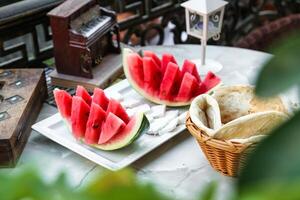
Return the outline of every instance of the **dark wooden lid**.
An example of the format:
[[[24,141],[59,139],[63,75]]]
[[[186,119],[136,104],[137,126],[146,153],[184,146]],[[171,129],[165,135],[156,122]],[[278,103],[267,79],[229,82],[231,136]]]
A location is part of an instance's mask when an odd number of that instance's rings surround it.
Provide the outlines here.
[[[0,121],[0,144],[5,140],[11,140],[14,135],[17,129],[22,129],[22,125],[29,119],[24,119],[24,113],[28,112],[30,102],[32,105],[34,99],[42,97],[34,96],[33,95],[37,87],[38,83],[43,75],[43,69],[9,69],[5,70],[0,68],[0,77],[1,83],[0,96],[3,96],[0,100],[0,112],[1,116]]]
[[[86,6],[88,7],[90,5],[96,4],[96,1],[94,0],[66,0],[66,1],[55,8],[48,13],[47,15],[50,16],[63,18],[67,18],[71,16],[74,12],[75,13],[81,9]]]

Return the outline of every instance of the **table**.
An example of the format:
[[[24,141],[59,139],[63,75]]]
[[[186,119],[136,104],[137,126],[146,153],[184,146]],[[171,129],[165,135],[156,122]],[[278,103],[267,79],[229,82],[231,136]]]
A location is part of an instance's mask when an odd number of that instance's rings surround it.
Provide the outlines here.
[[[132,165],[139,179],[153,182],[159,190],[170,195],[175,199],[192,199],[208,183],[212,181],[217,181],[219,185],[218,195],[219,199],[225,199],[230,193],[235,179],[223,176],[212,169],[197,144],[194,138],[186,131],[163,145]],[[33,131],[17,166],[32,163],[36,163],[41,170],[46,179],[53,180],[60,171],[65,170],[69,176],[70,183],[75,187],[79,187],[96,173],[101,172],[105,169],[55,143]],[[249,50],[227,47],[207,46],[207,58],[215,59],[222,63],[224,67],[218,74],[222,79],[225,84],[247,84],[252,83],[261,65],[271,56],[265,53]],[[191,59],[200,57],[200,45],[176,45],[174,46],[158,46],[146,47],[146,49],[152,50],[158,53],[166,52],[174,54],[180,64],[183,62],[183,57]],[[52,115],[58,111],[54,108],[45,104],[42,109],[38,121]]]

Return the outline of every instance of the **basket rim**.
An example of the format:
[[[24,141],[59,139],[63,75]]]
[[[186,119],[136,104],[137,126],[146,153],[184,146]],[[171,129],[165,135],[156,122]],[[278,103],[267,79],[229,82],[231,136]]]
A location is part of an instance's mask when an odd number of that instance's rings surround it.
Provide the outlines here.
[[[255,143],[244,143],[232,142],[228,140],[222,140],[213,138],[208,136],[205,132],[205,131],[196,126],[192,121],[190,115],[188,111],[186,119],[186,126],[191,135],[199,142],[213,147],[218,149],[233,153],[240,153],[244,151],[251,146],[257,144]]]

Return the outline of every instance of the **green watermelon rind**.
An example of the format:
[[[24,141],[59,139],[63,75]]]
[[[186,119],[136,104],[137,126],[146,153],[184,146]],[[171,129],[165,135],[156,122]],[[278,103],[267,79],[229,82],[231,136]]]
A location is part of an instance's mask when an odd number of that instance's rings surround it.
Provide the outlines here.
[[[107,151],[120,149],[125,147],[131,144],[132,143],[142,135],[146,133],[148,131],[150,124],[147,118],[144,113],[139,113],[135,115],[137,121],[136,122],[134,127],[130,133],[128,133],[126,137],[121,140],[114,142],[111,141],[111,139],[108,143],[102,144],[98,144],[90,145],[98,149],[105,150]]]
[[[141,95],[145,98],[154,103],[159,104],[163,104],[170,107],[180,107],[189,106],[194,98],[193,97],[190,101],[184,102],[176,102],[164,100],[162,100],[158,98],[152,96],[147,93],[141,88],[137,85],[130,74],[128,65],[126,60],[129,54],[133,53],[135,52],[128,48],[124,48],[122,53],[123,69],[126,77],[128,81],[134,90],[135,90]],[[205,93],[210,93],[220,86],[222,84],[220,81],[220,83]]]

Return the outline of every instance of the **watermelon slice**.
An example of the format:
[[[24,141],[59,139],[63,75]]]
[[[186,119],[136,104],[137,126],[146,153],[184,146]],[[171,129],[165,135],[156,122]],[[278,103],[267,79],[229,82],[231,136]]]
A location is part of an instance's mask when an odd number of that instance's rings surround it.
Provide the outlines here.
[[[191,74],[196,78],[197,82],[201,82],[201,80],[197,70],[196,65],[192,62],[186,59],[184,62],[182,69],[182,74],[185,74],[187,72]]]
[[[74,96],[72,100],[71,123],[72,131],[72,132],[76,139],[79,139],[85,135],[86,128],[86,124],[88,120],[89,117],[90,107],[82,98],[78,96]]]
[[[89,105],[91,105],[92,99],[92,98],[87,91],[83,86],[77,86],[76,93],[75,95],[80,97]]]
[[[220,78],[210,72],[202,83],[197,71],[195,64],[190,61],[186,60],[181,70],[177,67],[175,58],[170,54],[163,54],[161,62],[161,67],[160,70],[155,59],[159,58],[151,55],[150,57],[148,52],[147,57],[143,57],[143,84],[140,83],[141,79],[134,68],[134,66],[129,66],[130,62],[128,60],[132,59],[132,55],[137,54],[129,49],[125,48],[123,51],[123,68],[127,79],[133,88],[144,97],[150,101],[159,104],[164,104],[168,106],[188,106],[196,96],[208,92],[221,83]]]
[[[148,57],[144,57],[143,60],[144,79],[144,86],[147,91],[151,94],[157,94],[158,91],[160,86],[161,78],[161,73],[160,69],[156,64],[153,59]]]
[[[63,119],[67,121],[68,122],[70,122],[71,118],[72,100],[72,99],[71,95],[67,92],[63,90],[57,89],[56,89],[52,92],[54,92],[54,95],[58,109]]]
[[[148,131],[149,126],[149,122],[145,115],[143,113],[139,113],[132,117],[130,121],[126,126],[121,132],[117,134],[107,142],[102,144],[95,144],[94,146],[99,149],[106,150],[113,150],[121,148],[119,147],[123,147],[127,146],[144,134]]]
[[[128,115],[125,110],[119,102],[113,99],[110,100],[106,113],[107,112],[108,115],[110,112],[114,114],[124,121],[127,124],[128,123],[130,119]]]
[[[197,93],[198,89],[198,83],[195,77],[189,73],[185,73],[179,90],[178,95],[176,98],[177,101],[189,101],[191,97],[195,96],[193,94]]]
[[[65,120],[67,125],[70,129],[75,138],[91,146],[104,150],[112,150],[119,149],[130,144],[138,138],[139,136],[147,131],[149,127],[149,121],[142,112],[138,113],[131,117],[129,117],[125,110],[117,100],[106,98],[104,91],[99,88],[95,89],[93,97],[87,97],[86,89],[79,87],[78,96],[71,97],[68,93],[62,90],[54,90],[54,96],[59,109],[58,109],[63,119],[68,119],[70,120]],[[91,106],[85,101],[92,98]],[[108,107],[106,111],[102,108]]]
[[[92,102],[97,104],[101,106],[103,110],[105,110],[106,112],[109,103],[109,99],[106,96],[103,90],[99,88],[95,88],[94,91],[93,95]]]
[[[158,67],[161,68],[161,61],[155,53],[151,51],[146,50],[144,51],[143,52],[144,57],[149,57],[153,59]]]
[[[109,113],[107,117],[105,122],[102,127],[102,130],[98,144],[103,144],[107,142],[121,130],[127,125],[118,117],[112,113]]]
[[[137,84],[141,87],[145,86],[144,85],[144,76],[143,65],[143,61],[141,57],[137,53],[133,53],[129,55],[127,61],[130,68],[130,70],[132,73],[133,78],[135,79]]]
[[[203,94],[205,90],[206,93],[208,93],[214,88],[219,85],[220,81],[221,82],[220,78],[216,76],[216,75],[211,72],[208,72],[208,73],[205,78],[203,82],[200,83],[199,88],[197,94]]]
[[[106,113],[98,104],[92,103],[88,120],[86,125],[85,138],[85,142],[89,144],[93,144],[98,142],[101,131],[102,124],[105,120],[106,116]]]
[[[162,55],[161,70],[163,74],[164,74],[169,63],[171,62],[175,64],[177,64],[177,63],[173,55],[169,54],[164,54]]]
[[[179,68],[176,64],[170,62],[167,67],[162,81],[160,87],[160,96],[159,94],[160,99],[170,99],[172,98],[172,94],[173,94],[177,91],[173,91],[176,89],[174,86],[175,83],[179,73],[180,73]]]

